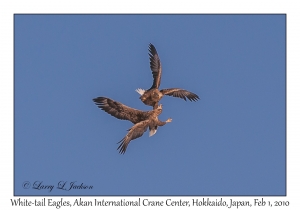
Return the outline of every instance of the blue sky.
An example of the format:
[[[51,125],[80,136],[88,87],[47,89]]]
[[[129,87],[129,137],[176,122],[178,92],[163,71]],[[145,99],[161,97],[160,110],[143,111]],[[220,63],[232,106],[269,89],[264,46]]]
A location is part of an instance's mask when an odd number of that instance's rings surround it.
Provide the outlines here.
[[[286,195],[286,102],[286,17],[282,15],[14,15],[14,127],[15,195]],[[173,122],[159,128],[157,133],[149,139],[147,132],[140,138],[130,143],[125,155],[120,155],[116,149],[120,140],[125,136],[132,124],[112,117],[95,106],[92,99],[99,96],[105,96],[134,108],[145,110],[152,108],[143,104],[134,90],[138,88],[148,89],[152,84],[152,75],[149,67],[148,46],[150,42],[156,47],[162,63],[162,75],[161,88],[179,87],[198,94],[201,100],[197,102],[186,102],[180,99],[165,96],[160,102],[165,106],[159,120],[172,118]],[[69,190],[25,189],[21,186],[27,181],[32,184],[37,181],[45,185],[57,185],[60,181],[82,183],[94,188],[89,190]]]

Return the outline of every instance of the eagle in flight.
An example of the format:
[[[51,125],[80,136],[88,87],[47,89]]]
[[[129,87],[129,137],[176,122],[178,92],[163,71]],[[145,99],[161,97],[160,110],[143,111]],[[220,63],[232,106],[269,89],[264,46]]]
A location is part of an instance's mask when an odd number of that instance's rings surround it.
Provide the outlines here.
[[[156,109],[149,111],[143,111],[132,108],[125,105],[121,103],[105,97],[99,97],[92,99],[98,107],[109,114],[119,119],[123,120],[127,120],[131,121],[134,125],[129,129],[127,134],[121,141],[117,142],[121,144],[118,146],[119,153],[124,154],[130,141],[140,137],[146,132],[149,126],[149,137],[155,134],[157,130],[158,126],[163,126],[167,123],[171,122],[173,119],[168,119],[164,122],[159,120],[158,117],[162,112],[162,105],[157,106]]]
[[[141,95],[140,98],[143,103],[147,105],[152,106],[154,110],[158,107],[158,103],[164,95],[166,95],[181,98],[185,100],[186,102],[186,98],[190,100],[191,101],[196,101],[200,98],[195,94],[186,90],[178,88],[172,88],[159,90],[158,88],[159,88],[161,81],[162,68],[159,56],[154,45],[150,43],[149,45],[150,67],[152,72],[153,78],[153,83],[150,89],[146,90],[139,88],[135,90]]]

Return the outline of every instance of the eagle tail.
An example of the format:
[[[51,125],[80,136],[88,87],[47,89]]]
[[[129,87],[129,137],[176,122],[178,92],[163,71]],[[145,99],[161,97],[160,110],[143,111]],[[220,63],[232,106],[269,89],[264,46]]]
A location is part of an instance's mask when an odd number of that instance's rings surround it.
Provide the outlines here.
[[[145,90],[140,88],[136,89],[135,91],[141,95],[143,95],[145,92]]]

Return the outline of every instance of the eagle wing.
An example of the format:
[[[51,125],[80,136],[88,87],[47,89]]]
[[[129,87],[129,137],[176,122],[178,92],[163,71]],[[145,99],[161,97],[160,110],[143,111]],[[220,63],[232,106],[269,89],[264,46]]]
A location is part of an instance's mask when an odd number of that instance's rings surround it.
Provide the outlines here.
[[[145,112],[129,107],[121,103],[105,97],[97,97],[99,98],[94,98],[93,100],[98,107],[106,112],[111,115],[119,119],[124,120],[128,120],[135,124],[141,121],[146,120],[149,116],[149,112],[145,111]]]
[[[151,120],[144,120],[146,121],[142,121],[136,124],[132,127],[129,130],[129,131],[125,137],[120,141],[117,143],[120,143],[119,147],[116,149],[119,150],[119,153],[124,154],[126,151],[127,147],[131,140],[133,140],[142,136],[147,129],[149,125],[149,121]]]
[[[191,101],[197,101],[199,98],[200,100],[199,96],[193,93],[183,89],[177,88],[172,88],[168,89],[163,89],[160,91],[162,94],[171,96],[181,98],[185,100],[186,102],[186,98],[190,100]]]
[[[150,67],[152,71],[153,77],[153,84],[151,88],[149,89],[158,88],[159,88],[161,80],[161,75],[162,71],[161,64],[158,54],[155,47],[150,42],[149,47],[149,53],[150,63]]]

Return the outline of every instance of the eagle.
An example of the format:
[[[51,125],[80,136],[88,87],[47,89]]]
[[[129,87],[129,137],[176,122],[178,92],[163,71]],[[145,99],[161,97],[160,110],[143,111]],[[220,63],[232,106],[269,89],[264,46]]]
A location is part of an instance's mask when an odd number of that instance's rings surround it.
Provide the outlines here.
[[[130,141],[140,137],[146,132],[149,126],[149,136],[153,136],[156,133],[158,126],[163,126],[167,123],[171,122],[173,120],[170,118],[163,122],[158,119],[158,115],[162,114],[162,105],[160,104],[157,108],[150,111],[143,111],[132,108],[125,105],[121,103],[105,97],[98,97],[93,99],[93,100],[98,107],[109,114],[118,119],[131,121],[134,125],[129,129],[127,134],[122,140],[117,143],[121,143],[120,144],[117,149],[119,153],[124,154],[127,148]]]
[[[186,98],[191,101],[197,101],[199,98],[200,100],[199,96],[193,93],[183,89],[177,88],[171,88],[159,90],[158,88],[159,88],[161,81],[162,68],[159,56],[154,45],[150,43],[149,48],[150,66],[152,72],[153,78],[153,83],[150,89],[146,90],[140,88],[136,89],[136,93],[137,92],[141,95],[140,98],[143,103],[147,105],[152,106],[154,110],[158,107],[158,103],[164,95],[166,95],[181,98],[185,100],[186,102]]]

